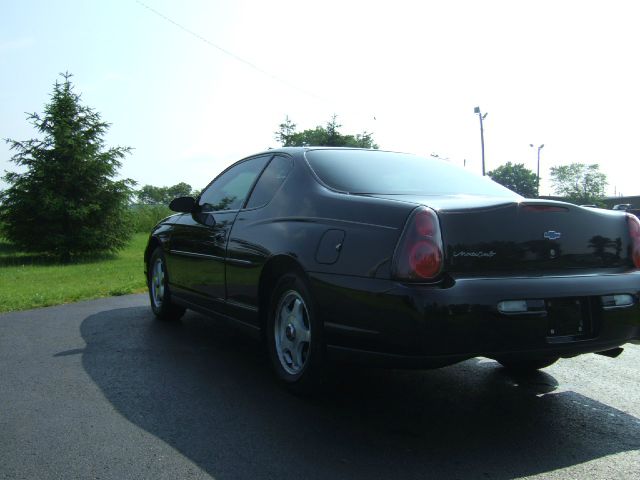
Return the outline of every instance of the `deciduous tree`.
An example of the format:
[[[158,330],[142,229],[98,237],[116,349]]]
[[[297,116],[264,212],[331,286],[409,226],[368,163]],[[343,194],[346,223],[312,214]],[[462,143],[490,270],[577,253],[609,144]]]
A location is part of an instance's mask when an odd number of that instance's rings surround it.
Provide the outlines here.
[[[275,138],[283,147],[294,146],[329,146],[366,148],[377,149],[378,145],[374,142],[372,133],[365,131],[359,134],[343,134],[338,130],[343,126],[337,123],[337,116],[333,115],[330,121],[327,122],[325,126],[317,126],[312,129],[307,129],[301,132],[296,132],[296,124],[291,121],[288,115],[275,133]]]
[[[487,173],[494,181],[527,198],[532,198],[536,196],[537,186],[537,178],[534,172],[528,169],[522,164],[514,164],[509,162],[499,167],[494,170]]]
[[[605,195],[605,188],[607,184],[607,178],[605,173],[599,171],[599,164],[595,164],[571,163],[573,164],[559,166],[551,168],[551,177],[553,186],[556,193],[564,197],[569,201],[578,204],[599,204]]]
[[[164,187],[159,187],[151,185],[145,185],[135,193],[139,203],[149,205],[168,205],[174,198],[182,196],[196,196],[190,185],[184,182],[181,182],[175,185]]]

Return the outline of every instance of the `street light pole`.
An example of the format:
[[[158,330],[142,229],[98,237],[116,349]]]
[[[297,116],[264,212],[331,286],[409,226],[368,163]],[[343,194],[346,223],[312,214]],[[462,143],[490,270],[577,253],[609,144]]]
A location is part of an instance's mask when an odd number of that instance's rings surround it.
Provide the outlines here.
[[[540,167],[540,153],[541,149],[545,146],[542,143],[537,149],[537,197],[539,197],[539,187],[540,177],[539,173]],[[535,148],[533,144],[530,144],[530,147]]]
[[[483,121],[486,116],[487,116],[487,112],[483,115],[481,112],[480,107],[475,107],[474,109],[474,113],[478,114],[480,123],[481,138],[482,160],[482,174],[484,177],[485,173],[485,159],[484,144]]]

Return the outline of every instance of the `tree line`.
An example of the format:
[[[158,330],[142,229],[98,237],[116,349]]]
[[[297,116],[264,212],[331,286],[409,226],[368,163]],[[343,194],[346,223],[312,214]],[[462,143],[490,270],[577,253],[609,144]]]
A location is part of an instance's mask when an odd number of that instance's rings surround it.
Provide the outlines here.
[[[175,185],[161,187],[150,185],[145,185],[135,192],[135,198],[139,204],[146,205],[168,205],[173,198],[184,196],[193,196],[195,197],[199,195],[199,191],[195,190],[188,184],[184,182],[181,182]]]
[[[74,256],[117,251],[126,245],[134,231],[149,231],[157,221],[169,214],[168,203],[177,196],[196,196],[200,193],[184,182],[169,186],[144,185],[136,191],[136,182],[131,179],[116,179],[122,161],[131,151],[131,147],[107,147],[104,138],[110,126],[95,110],[83,104],[71,81],[72,75],[65,72],[54,84],[50,102],[45,105],[43,114],[32,113],[26,117],[41,137],[24,141],[5,139],[14,153],[10,160],[22,170],[18,172],[6,172],[2,178],[9,186],[0,193],[0,236],[27,252],[44,253],[58,256],[62,262],[69,262]],[[371,133],[366,131],[354,135],[341,133],[335,114],[326,125],[298,132],[294,123],[287,117],[276,133],[276,139],[284,146],[316,145],[377,148]]]
[[[606,174],[602,173],[598,164],[571,163],[573,164],[550,167],[550,173],[552,186],[556,194],[569,202],[581,205],[589,204],[602,206],[603,202],[607,180]],[[526,198],[536,198],[538,194],[539,179],[535,173],[527,168],[522,164],[507,163],[486,174],[495,181]]]
[[[21,172],[6,172],[2,178],[9,186],[0,193],[0,235],[24,251],[56,255],[64,262],[70,261],[73,256],[117,251],[127,244],[133,231],[149,231],[156,222],[170,213],[167,204],[177,196],[197,196],[198,192],[185,182],[163,187],[145,185],[136,191],[133,179],[116,179],[121,162],[131,151],[130,147],[107,147],[104,138],[110,125],[94,110],[82,104],[80,95],[75,92],[70,73],[64,73],[54,85],[50,100],[42,114],[32,113],[26,118],[42,137],[23,141],[5,139],[14,153],[10,161],[21,167]],[[324,146],[353,147],[377,149],[372,133],[366,131],[356,134],[342,133],[335,114],[325,124],[301,131],[297,131],[297,125],[287,116],[274,133],[275,139],[283,146]],[[603,198],[606,178],[597,165],[574,164],[551,168],[551,178],[555,191],[570,201],[581,204],[596,204]],[[509,162],[488,173],[493,180],[526,197],[536,197],[538,177],[522,165]]]
[[[285,117],[285,121],[279,125],[279,129],[275,133],[275,138],[283,147],[306,146],[319,146],[352,147],[359,148],[378,149],[378,145],[374,142],[372,133],[365,130],[361,133],[357,134],[343,134],[338,130],[343,126],[337,123],[337,115],[334,114],[330,120],[326,122],[325,126],[319,125],[312,129],[307,129],[300,132],[296,131],[297,125],[290,120],[288,116]]]

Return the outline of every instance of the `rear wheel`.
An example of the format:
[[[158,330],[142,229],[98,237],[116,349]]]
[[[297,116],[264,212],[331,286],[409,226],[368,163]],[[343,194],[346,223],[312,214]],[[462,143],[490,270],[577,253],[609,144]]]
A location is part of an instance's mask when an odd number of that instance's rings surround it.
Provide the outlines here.
[[[151,307],[158,320],[171,321],[179,320],[185,312],[185,308],[175,305],[172,301],[168,283],[166,263],[162,250],[159,246],[152,253],[148,266],[148,285]]]
[[[296,393],[307,394],[314,392],[323,382],[325,357],[321,326],[306,282],[296,274],[286,274],[280,278],[273,292],[269,309],[266,335],[270,359],[277,378],[288,388]]]
[[[531,372],[545,368],[555,363],[558,359],[558,357],[542,357],[544,358],[522,359],[498,359],[498,361],[502,366],[511,371],[522,373]]]

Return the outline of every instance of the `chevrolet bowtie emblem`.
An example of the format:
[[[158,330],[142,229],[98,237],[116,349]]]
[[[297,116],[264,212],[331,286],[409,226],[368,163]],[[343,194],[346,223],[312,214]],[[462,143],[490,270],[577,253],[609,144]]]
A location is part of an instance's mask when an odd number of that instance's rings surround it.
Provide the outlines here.
[[[546,231],[543,235],[545,239],[552,240],[556,240],[560,238],[562,233],[551,230],[550,231]]]

